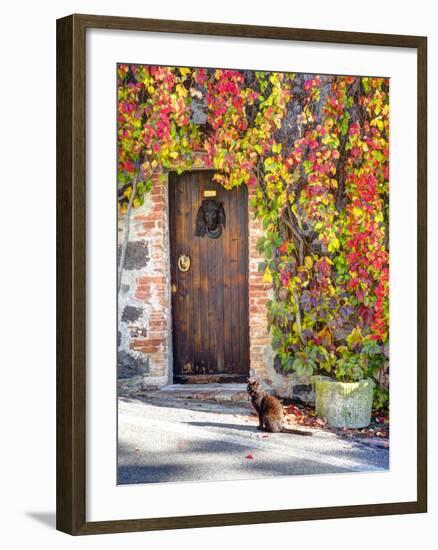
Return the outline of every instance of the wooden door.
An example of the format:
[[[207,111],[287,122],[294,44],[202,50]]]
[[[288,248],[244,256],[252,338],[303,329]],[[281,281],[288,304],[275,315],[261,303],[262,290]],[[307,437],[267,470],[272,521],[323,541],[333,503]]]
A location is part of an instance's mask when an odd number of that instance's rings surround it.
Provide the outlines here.
[[[228,191],[212,181],[213,171],[197,171],[180,174],[171,173],[169,179],[169,224],[170,230],[174,376],[174,383],[241,382],[246,380],[249,370],[248,327],[248,226],[247,190],[245,186]],[[214,200],[222,205],[225,216],[225,225],[219,237],[214,238],[214,232],[203,236],[195,236],[198,211],[204,199]],[[190,260],[190,267],[187,271],[187,256]]]

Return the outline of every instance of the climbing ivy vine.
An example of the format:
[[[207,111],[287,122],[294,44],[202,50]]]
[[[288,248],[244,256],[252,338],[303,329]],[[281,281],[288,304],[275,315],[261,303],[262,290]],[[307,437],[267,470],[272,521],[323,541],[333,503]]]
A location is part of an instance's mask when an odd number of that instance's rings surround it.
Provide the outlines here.
[[[381,377],[382,370],[387,369],[389,274],[389,81],[383,78],[300,75],[288,73],[160,67],[122,64],[118,68],[118,178],[120,215],[129,216],[130,209],[139,206],[150,189],[152,176],[169,169],[188,170],[199,160],[216,171],[215,180],[226,188],[246,185],[255,188],[254,210],[266,233],[257,244],[265,259],[259,266],[266,282],[272,283],[273,292],[267,310],[278,369],[309,376],[316,372],[325,372],[342,380],[357,380],[365,376]],[[376,397],[378,405],[386,405],[387,387],[381,387]]]

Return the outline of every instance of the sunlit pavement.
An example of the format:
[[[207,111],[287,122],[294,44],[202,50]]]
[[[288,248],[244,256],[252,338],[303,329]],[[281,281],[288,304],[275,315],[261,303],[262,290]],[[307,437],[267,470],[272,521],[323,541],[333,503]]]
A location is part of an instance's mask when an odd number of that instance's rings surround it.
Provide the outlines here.
[[[204,401],[173,399],[142,399],[119,397],[118,442],[118,484],[167,482],[250,479],[278,476],[385,471],[389,466],[389,449],[343,438],[324,430],[312,429],[313,438],[288,434],[266,434],[257,430],[257,419],[251,415],[251,405],[243,403],[217,403]]]

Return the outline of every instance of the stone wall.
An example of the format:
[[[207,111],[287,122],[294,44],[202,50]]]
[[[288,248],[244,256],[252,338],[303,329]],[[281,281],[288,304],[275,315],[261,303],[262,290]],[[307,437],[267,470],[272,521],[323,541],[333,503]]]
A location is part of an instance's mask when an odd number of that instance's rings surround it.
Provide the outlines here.
[[[170,275],[169,269],[168,222],[168,185],[157,177],[153,181],[151,193],[146,196],[144,205],[133,210],[130,221],[130,232],[119,298],[119,333],[118,366],[119,379],[142,375],[152,387],[162,387],[170,381],[171,351]],[[120,219],[118,243],[123,242],[124,232],[123,223]]]

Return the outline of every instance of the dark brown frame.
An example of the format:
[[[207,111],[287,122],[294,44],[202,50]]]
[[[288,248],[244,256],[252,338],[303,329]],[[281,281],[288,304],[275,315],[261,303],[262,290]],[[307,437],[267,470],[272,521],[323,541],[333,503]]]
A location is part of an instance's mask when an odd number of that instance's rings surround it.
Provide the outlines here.
[[[427,240],[427,37],[254,26],[87,15],[71,15],[57,21],[57,529],[74,535],[281,522],[427,512],[427,258],[426,254]],[[250,512],[90,522],[86,522],[86,481],[85,460],[86,432],[85,425],[86,415],[85,396],[86,392],[85,329],[86,302],[85,289],[86,258],[85,193],[85,81],[86,77],[85,50],[86,28],[98,28],[269,39],[413,48],[417,50],[418,120],[418,140],[417,147],[418,247],[417,260],[418,280],[417,295],[418,327],[417,361],[418,377],[417,402],[417,500],[409,502]]]

